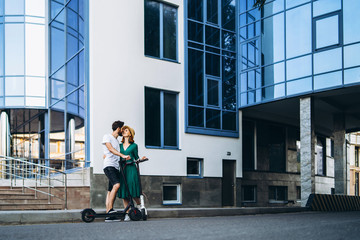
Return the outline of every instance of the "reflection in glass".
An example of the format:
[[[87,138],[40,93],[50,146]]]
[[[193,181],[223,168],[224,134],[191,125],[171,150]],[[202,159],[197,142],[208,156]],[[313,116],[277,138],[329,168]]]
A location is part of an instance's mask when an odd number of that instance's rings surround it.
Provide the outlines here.
[[[164,4],[163,7],[163,49],[163,57],[169,59],[176,60],[177,58],[177,9],[175,8]]]
[[[58,0],[51,0],[50,7],[50,9],[51,19],[55,18],[55,17],[60,11],[63,7],[63,4],[59,3]]]
[[[352,45],[344,47],[344,66],[345,68],[360,65],[360,44],[354,44],[356,45]]]
[[[5,0],[5,14],[8,15],[24,15],[24,0]]]
[[[3,38],[4,34],[4,24],[0,24],[0,76],[3,76],[4,74],[4,36]]]
[[[50,25],[51,37],[50,47],[51,55],[51,73],[53,73],[60,67],[64,64],[65,60],[65,44],[64,40],[65,36],[64,27],[64,11],[62,11]]]
[[[222,0],[222,27],[226,29],[231,31],[235,31],[235,15],[236,11],[235,4],[235,0]]]
[[[189,21],[188,22],[188,39],[194,41],[202,43],[203,41],[203,25],[195,22]]]
[[[329,50],[314,54],[314,72],[315,74],[322,73],[342,68],[342,48],[336,48],[338,49]]]
[[[359,83],[360,81],[360,68],[353,68],[344,71],[344,84]]]
[[[316,31],[316,49],[334,45],[339,43],[339,15],[335,15],[327,18],[317,20],[315,25]]]
[[[207,5],[206,10],[207,8],[207,21],[212,23],[217,24],[218,22],[218,0],[207,0]]]
[[[39,107],[45,107],[45,98],[43,97],[26,97],[25,100],[25,104],[26,106]]]
[[[343,1],[343,24],[344,40],[344,44],[352,43],[355,42],[360,41],[360,32],[358,27],[360,26],[360,19],[359,15],[360,9],[360,1],[356,0],[345,0],[347,1]]]
[[[263,76],[262,85],[263,86],[279,83],[285,81],[285,71],[284,62],[283,62],[276,64],[261,68],[263,69],[262,76]]]
[[[287,11],[286,16],[286,54],[287,58],[290,58],[305,54],[310,53],[312,48],[311,27],[312,22],[311,17],[311,6],[312,5],[308,4],[303,6]],[[294,2],[294,0],[291,0],[287,2]]]
[[[286,72],[287,76],[287,80],[289,80],[302,77],[307,76],[312,74],[312,58],[311,54],[306,56],[290,60],[288,60],[286,66],[287,70]]]
[[[203,99],[204,95],[203,90],[203,52],[198,51],[190,49],[188,49],[188,90],[189,104],[202,105],[203,105]]]
[[[5,57],[6,61],[5,68],[5,75],[24,75],[24,44],[25,46],[24,39],[24,24],[5,24]]]
[[[26,71],[26,75],[39,76],[45,76],[45,26],[36,24],[25,24],[25,33],[26,33],[25,37],[26,41],[25,42],[25,51]]]
[[[277,84],[279,85],[270,86],[272,87],[267,87],[262,89],[262,100],[269,100],[274,99],[285,96],[285,85],[283,84]]]
[[[236,59],[234,58],[223,57],[223,73],[222,78],[223,76],[222,87],[222,103],[223,109],[227,110],[231,110],[235,111],[237,106],[236,105]]]
[[[202,108],[194,107],[190,107],[189,105],[188,110],[188,125],[191,126],[200,127],[204,127],[204,109]]]
[[[207,53],[206,54],[206,74],[214,76],[220,76],[220,56],[218,55]]]
[[[286,0],[286,7],[287,9],[290,8],[294,7],[299,5],[310,1],[311,0]]]
[[[291,81],[286,83],[287,89],[287,95],[292,95],[307,92],[312,90],[312,77],[307,77],[309,78],[298,79],[300,80]]]
[[[4,95],[4,80],[1,76],[0,78],[0,96],[3,97]]]
[[[23,107],[25,105],[24,102],[24,97],[6,97],[5,100],[5,106],[19,106]]]
[[[205,43],[209,45],[215,46],[216,47],[220,47],[220,30],[216,28],[208,26],[206,26],[205,29]]]
[[[27,15],[38,16],[45,17],[45,1],[41,0],[26,0],[25,7],[25,14]]]
[[[26,77],[25,81],[26,91],[25,89],[25,94],[28,96],[36,96],[45,97],[45,78],[41,77]]]
[[[262,29],[262,54],[263,64],[267,65],[284,59],[284,15],[283,13],[263,20]]]
[[[337,86],[342,84],[342,71],[336,71],[338,72],[333,72],[331,73],[314,76],[314,90],[322,89],[332,87]]]
[[[216,80],[208,79],[207,82],[207,104],[209,105],[218,106],[219,104],[219,82]]]
[[[278,0],[274,1],[264,5],[262,12],[262,17],[267,17],[284,10],[284,0]]]
[[[211,128],[220,129],[220,115],[221,111],[217,110],[210,109],[206,109],[206,126],[207,128]]]
[[[203,0],[190,0],[192,1],[187,1],[188,5],[188,9],[187,14],[188,12],[188,18],[196,20],[202,22],[203,20]]]
[[[153,1],[146,0],[145,3],[145,55],[157,57],[160,57],[160,3]]]
[[[235,51],[236,41],[236,35],[233,33],[228,32],[226,31],[222,31],[222,48],[225,50],[231,51]]]
[[[324,14],[332,12],[341,9],[341,0],[330,0],[332,1],[324,0],[318,0],[313,2],[313,17],[319,16]]]
[[[5,95],[8,96],[24,96],[24,77],[6,77],[5,80]]]

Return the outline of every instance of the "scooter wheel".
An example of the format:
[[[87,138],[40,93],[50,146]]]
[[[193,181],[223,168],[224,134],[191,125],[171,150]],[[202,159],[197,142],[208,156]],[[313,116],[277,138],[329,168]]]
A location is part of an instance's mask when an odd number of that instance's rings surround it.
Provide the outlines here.
[[[148,216],[147,215],[145,209],[141,209],[142,218],[145,222],[146,221]]]
[[[86,209],[84,209],[81,213],[81,217],[84,222],[89,223],[93,221],[94,221],[95,217],[95,213],[96,214],[94,210],[90,208]]]
[[[139,221],[142,217],[141,211],[139,209],[135,208],[131,209],[129,212],[129,216],[132,221]]]

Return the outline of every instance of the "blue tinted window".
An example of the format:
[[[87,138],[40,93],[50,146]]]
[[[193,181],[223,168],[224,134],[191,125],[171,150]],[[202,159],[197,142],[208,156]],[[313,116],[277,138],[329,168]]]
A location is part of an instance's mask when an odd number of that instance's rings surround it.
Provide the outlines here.
[[[203,105],[203,99],[204,95],[203,90],[203,56],[203,52],[198,51],[190,49],[188,51],[188,90],[189,88],[188,95],[188,100],[189,104],[199,105]]]
[[[190,21],[188,21],[188,39],[194,41],[203,43],[203,25],[201,24]]]
[[[4,62],[4,25],[2,24],[0,24],[0,76],[3,76],[4,74],[4,64],[3,66]]]
[[[324,0],[318,0],[313,2],[313,15],[314,17],[318,16],[335,11],[341,9],[341,0],[330,0],[332,1]]]
[[[5,14],[8,15],[24,15],[24,0],[5,0]]]
[[[24,97],[6,97],[5,100],[5,106],[19,106],[23,107],[25,105],[24,101]]]
[[[25,53],[24,44],[24,24],[5,24],[5,57],[6,61],[5,70],[5,75],[24,75],[24,51]]]
[[[207,21],[212,23],[217,24],[218,22],[218,0],[207,0]]]
[[[62,5],[61,1],[57,0],[52,0],[51,2],[50,9],[51,19],[55,18],[55,17],[60,11],[63,7],[63,3]]]
[[[274,1],[264,5],[263,10],[263,17],[267,17],[284,10],[284,0],[278,0]]]
[[[230,130],[235,131],[236,129],[236,112],[228,112],[224,111],[222,114],[222,128],[225,130]]]
[[[206,44],[218,47],[220,46],[220,30],[216,28],[208,26],[206,26],[205,39]]]
[[[284,14],[279,14],[277,15],[263,20],[262,28],[262,56],[263,60],[262,64],[270,64],[284,59]]]
[[[177,10],[176,8],[165,5],[163,5],[163,42],[164,48],[163,52],[164,58],[175,60],[177,59]]]
[[[353,68],[344,71],[344,84],[359,83],[360,81],[360,68]]]
[[[262,86],[263,85],[269,85],[279,83],[285,81],[285,69],[284,64],[283,62],[277,64],[268,66],[264,68],[263,69],[263,78],[264,78]]]
[[[287,11],[286,18],[286,54],[287,58],[290,58],[305,54],[310,53],[312,49],[311,26],[312,21],[311,18],[311,6],[312,5],[308,4],[303,6]]]
[[[235,31],[235,10],[236,12],[235,4],[235,0],[222,0],[222,27],[229,30],[234,31]]]
[[[335,70],[342,68],[342,51],[341,47],[336,49],[330,50],[314,54],[314,72],[315,74],[322,73]]]
[[[315,34],[316,42],[316,49],[317,49],[330,46],[335,45],[340,43],[339,34],[339,15],[335,15],[329,17],[316,20],[315,22],[316,36]]]
[[[307,76],[312,74],[312,58],[311,54],[306,56],[290,60],[288,60],[286,66],[287,70],[286,72],[287,76],[287,80],[289,80],[302,77]]]
[[[0,16],[4,15],[4,0],[0,0]]]
[[[207,82],[207,104],[209,105],[218,106],[219,104],[219,82],[216,80],[208,79]]]
[[[342,83],[342,71],[337,71],[339,72],[334,72],[326,74],[318,75],[319,76],[314,76],[314,90],[315,90],[332,87],[341,85]]]
[[[310,1],[311,0],[286,0],[286,8],[291,8],[299,5]]]
[[[202,108],[197,107],[193,107],[189,106],[188,109],[188,125],[191,126],[200,127],[204,127],[204,109]]]
[[[220,76],[220,56],[218,55],[207,53],[206,54],[206,74],[214,76]]]
[[[178,137],[177,136],[178,129],[177,124],[177,118],[178,120],[177,111],[178,111],[177,106],[177,94],[173,93],[164,92],[163,95],[163,100],[164,118],[163,120],[164,124],[163,129],[164,129],[163,133],[164,145],[165,146],[177,147],[178,143],[177,142]]]
[[[222,31],[222,48],[229,51],[235,51],[236,47],[236,35],[233,33],[228,32],[226,31]]]
[[[220,129],[220,117],[221,111],[212,109],[206,109],[206,128],[209,128]]]
[[[24,82],[24,77],[6,77],[5,80],[5,95],[8,96],[23,96],[25,95]]]
[[[74,86],[74,88],[78,87],[79,83],[78,82],[79,77],[78,60],[78,56],[75,56],[67,65],[67,80],[68,86],[67,93],[71,92],[72,89],[71,88],[69,85],[70,85]]]
[[[203,22],[203,0],[189,0],[191,1],[187,1],[188,5],[188,18]]]
[[[3,97],[4,95],[4,78],[0,77],[0,96]]]
[[[352,45],[344,47],[344,68],[356,66],[360,65],[360,44],[354,44],[356,45]]]
[[[223,109],[227,110],[231,110],[235,111],[237,106],[236,105],[236,60],[235,58],[223,57],[223,68],[222,95],[222,101]]]
[[[306,78],[293,81],[287,82],[287,95],[292,95],[307,92],[312,90],[312,78],[310,77]]]
[[[51,79],[51,97],[55,99],[60,99],[64,97],[65,95],[65,83],[62,81],[58,81],[54,79]]]
[[[51,57],[51,73],[55,72],[56,70],[64,64],[65,60],[65,46],[64,39],[65,35],[64,22],[64,11],[62,11],[55,20],[51,23],[50,27],[51,41],[50,45]]]
[[[149,0],[145,1],[145,55],[160,57],[160,5],[158,2],[152,1],[147,1]]]
[[[277,84],[279,85],[270,86],[272,87],[267,87],[262,89],[262,99],[264,100],[268,100],[285,96],[285,85],[283,84]]]
[[[358,41],[360,41],[360,33],[359,29],[360,23],[360,19],[359,15],[360,9],[360,1],[356,0],[345,0],[347,1],[343,1],[343,23],[344,39],[344,43],[346,44]]]

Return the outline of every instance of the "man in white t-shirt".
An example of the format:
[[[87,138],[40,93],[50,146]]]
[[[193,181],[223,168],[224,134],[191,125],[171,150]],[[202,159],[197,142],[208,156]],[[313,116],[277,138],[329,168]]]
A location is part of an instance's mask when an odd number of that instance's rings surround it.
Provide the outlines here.
[[[112,134],[108,134],[104,135],[102,143],[105,157],[104,162],[103,169],[105,174],[109,180],[108,191],[106,199],[106,213],[114,213],[113,205],[116,197],[116,195],[120,186],[120,181],[121,175],[119,171],[119,165],[120,157],[125,158],[123,159],[129,160],[130,156],[120,153],[120,147],[118,139],[117,141],[118,136],[121,136],[121,129],[125,122],[119,121],[115,121],[112,125],[112,130],[113,130]],[[121,221],[113,217],[107,217],[104,222]]]

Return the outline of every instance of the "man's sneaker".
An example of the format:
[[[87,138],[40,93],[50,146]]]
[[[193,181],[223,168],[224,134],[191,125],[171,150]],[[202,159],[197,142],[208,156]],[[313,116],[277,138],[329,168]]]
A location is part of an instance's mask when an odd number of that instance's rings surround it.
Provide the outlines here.
[[[121,220],[119,219],[114,216],[110,216],[105,218],[105,222],[118,222]],[[117,212],[113,209],[110,209],[107,214],[114,214]]]
[[[126,214],[124,220],[125,221],[130,221],[130,218],[128,214]]]
[[[109,214],[117,213],[116,212],[113,208],[109,210],[108,213]]]

